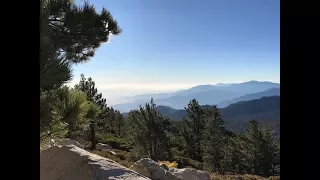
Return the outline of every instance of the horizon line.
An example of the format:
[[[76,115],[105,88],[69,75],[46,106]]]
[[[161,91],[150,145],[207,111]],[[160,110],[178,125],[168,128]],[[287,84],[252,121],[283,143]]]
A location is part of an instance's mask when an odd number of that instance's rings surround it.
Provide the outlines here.
[[[206,85],[215,86],[220,84],[229,85],[239,84],[251,82],[268,83],[272,83],[279,84],[280,86],[280,82],[264,81],[251,80],[249,81],[240,82],[234,83],[223,83],[207,84],[203,84],[193,85],[187,88],[181,88],[183,89],[176,88],[178,89],[162,90],[147,90],[150,91],[154,91],[154,93],[150,92],[151,93],[144,93],[128,96],[121,96],[121,98],[131,97],[138,96],[143,96],[155,94],[162,94],[171,93],[179,91],[187,90],[198,86],[208,86]],[[159,92],[159,91],[163,91],[164,92]]]

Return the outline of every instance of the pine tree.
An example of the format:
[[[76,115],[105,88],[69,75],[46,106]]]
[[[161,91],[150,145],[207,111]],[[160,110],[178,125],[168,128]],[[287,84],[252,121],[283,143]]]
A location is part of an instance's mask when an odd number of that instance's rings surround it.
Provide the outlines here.
[[[115,120],[116,132],[119,137],[122,137],[123,136],[123,132],[124,120],[122,114],[121,115],[120,111],[116,110],[115,113]]]
[[[40,90],[45,91],[60,87],[63,84],[72,78],[71,67],[73,63],[87,62],[94,55],[94,51],[103,43],[107,42],[110,36],[119,34],[121,30],[117,22],[106,8],[102,10],[101,14],[97,13],[93,5],[91,5],[86,2],[82,7],[69,0],[40,0]]]
[[[189,103],[187,108],[185,108],[187,113],[187,121],[189,122],[184,124],[188,126],[190,126],[185,128],[191,130],[190,135],[193,138],[189,139],[192,140],[192,153],[190,158],[196,160],[200,162],[202,161],[202,155],[203,145],[202,143],[203,139],[203,135],[205,127],[205,115],[203,110],[196,99],[192,99]]]
[[[249,122],[249,123],[246,134],[246,140],[247,144],[246,145],[246,149],[248,157],[247,156],[250,166],[251,164],[250,170],[252,169],[254,173],[255,174],[259,175],[260,174],[262,169],[261,165],[262,155],[262,145],[263,137],[261,131],[259,131],[257,121],[253,120]]]
[[[108,124],[109,128],[109,133],[114,134],[115,134],[115,126],[114,128],[116,119],[116,114],[115,110],[111,107],[112,108],[107,108],[109,109],[107,119]]]
[[[100,44],[108,41],[111,35],[118,35],[121,31],[116,20],[112,16],[110,12],[103,8],[101,14],[96,12],[94,5],[90,5],[87,1],[82,5],[77,5],[73,2],[69,0],[41,0],[40,11],[40,19],[42,23],[41,27],[41,32],[46,39],[54,46],[52,47],[59,56],[73,63],[79,63],[88,61],[92,57],[94,56],[94,52],[100,45]]]
[[[191,126],[191,122],[189,121],[184,117],[182,120],[182,122],[180,132],[181,135],[183,140],[183,145],[185,152],[186,150],[187,157],[191,158],[194,157],[194,146],[195,140],[192,131]]]
[[[212,171],[216,171],[220,172],[222,171],[222,167],[224,155],[225,141],[224,132],[224,123],[221,117],[221,114],[218,109],[217,106],[214,106],[210,108],[205,110],[206,116],[206,126],[204,136],[204,142],[203,159],[204,163],[203,167],[205,170]]]
[[[102,93],[98,93],[98,89],[96,88],[95,83],[92,79],[91,77],[87,78],[85,78],[84,74],[81,74],[79,83],[74,86],[74,89],[84,92],[87,96],[87,100],[94,103],[99,106],[100,106],[101,110],[96,119],[92,119],[96,122],[94,123],[101,131],[101,128],[105,128],[109,127],[108,130],[110,133],[114,133],[113,130],[113,124],[115,116],[114,115],[114,110],[107,107],[106,99],[102,97]]]
[[[268,176],[269,176],[273,173],[274,169],[274,166],[277,165],[278,158],[279,152],[279,147],[272,136],[271,130],[267,124],[263,126],[262,133],[263,138],[262,145],[262,162],[263,175]]]
[[[93,102],[100,106],[102,109],[107,107],[106,100],[107,99],[102,98],[102,94],[97,92],[99,91],[97,89],[95,86],[95,83],[90,76],[88,79],[84,77],[84,74],[81,74],[80,82],[74,86],[74,89],[77,90],[81,91],[85,93],[86,93],[88,100]]]
[[[130,128],[131,126],[130,133],[131,139],[135,145],[135,151],[141,156],[147,156],[155,160],[163,160],[171,157],[170,149],[170,145],[169,132],[171,124],[168,118],[163,117],[156,109],[156,105],[154,103],[152,98],[149,104],[148,102],[144,107],[142,107],[138,110],[131,111],[128,115],[128,120],[130,123]]]
[[[81,91],[74,90],[70,90],[69,88],[65,86],[59,90],[58,95],[59,100],[54,104],[53,109],[53,110],[55,117],[59,119],[59,121],[66,122],[68,125],[68,136],[70,137],[72,133],[76,131],[79,126],[83,124],[88,124],[89,120],[93,119],[97,116],[100,111],[100,107],[93,103],[87,100],[87,98],[86,94]]]
[[[119,34],[121,30],[117,22],[107,10],[103,9],[101,13],[97,13],[93,5],[86,2],[83,6],[76,5],[72,0],[40,0],[40,102],[41,106],[40,113],[40,133],[45,135],[49,128],[51,130],[54,123],[59,121],[54,120],[52,110],[56,100],[52,94],[58,90],[63,84],[72,79],[72,65],[76,63],[86,62],[94,55],[94,51],[103,43],[108,42],[110,36]],[[94,99],[101,107],[106,106],[105,99],[103,99],[101,94],[97,94]]]
[[[246,150],[246,143],[244,135],[245,134],[239,133],[234,136],[230,137],[227,137],[226,144],[224,151],[223,167],[224,171],[242,174],[243,173],[248,169],[248,163],[247,158],[248,158]]]

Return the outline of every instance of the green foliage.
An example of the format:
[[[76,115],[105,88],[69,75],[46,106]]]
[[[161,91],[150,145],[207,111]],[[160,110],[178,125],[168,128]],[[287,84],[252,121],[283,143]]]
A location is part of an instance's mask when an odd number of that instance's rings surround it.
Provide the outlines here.
[[[173,159],[175,161],[178,163],[178,168],[191,168],[202,169],[203,165],[201,162],[191,159],[187,157],[179,156],[174,156]]]
[[[87,98],[86,94],[80,91],[70,89],[66,86],[62,88],[57,92],[58,98],[58,99],[54,105],[53,106],[53,112],[54,118],[58,121],[64,122],[68,124],[69,136],[70,136],[72,132],[73,132],[84,127],[82,126],[88,124],[90,118],[91,119],[92,119],[96,117],[100,111],[100,107],[88,101]]]
[[[265,125],[262,130],[262,134],[263,138],[262,145],[261,150],[262,148],[262,164],[263,174],[266,175],[270,175],[275,173],[275,167],[276,165],[280,165],[280,147],[275,141],[273,138],[271,131],[271,129],[266,125]]]
[[[263,139],[263,137],[261,131],[259,131],[258,127],[258,123],[255,121],[250,121],[247,130],[246,136],[246,141],[247,145],[244,147],[248,147],[246,149],[248,157],[247,158],[251,166],[249,167],[252,168],[249,170],[251,173],[251,169],[255,172],[253,173],[258,174],[261,169],[260,161],[262,157],[261,154],[261,147]]]
[[[40,87],[41,91],[45,91],[58,88],[72,78],[71,69],[72,63],[76,63],[88,61],[94,54],[94,51],[99,47],[101,43],[107,42],[111,34],[116,35],[121,32],[116,20],[112,16],[109,11],[103,9],[100,15],[97,13],[93,5],[90,5],[86,2],[83,6],[79,6],[68,0],[40,0],[40,64]]]
[[[246,133],[235,133],[224,129],[224,122],[222,119],[220,112],[216,106],[211,106],[208,108],[199,108],[196,101],[192,100],[186,110],[188,117],[184,118],[180,122],[176,122],[176,127],[179,131],[173,131],[177,142],[171,152],[174,154],[174,160],[178,162],[181,168],[182,167],[190,166],[199,168],[200,167],[205,170],[222,173],[237,173],[241,174],[246,173],[252,173],[265,176],[276,174],[275,167],[280,164],[280,147],[276,142],[272,135],[270,128],[268,126],[264,126],[264,128],[260,129],[256,121],[250,121]],[[197,152],[197,147],[201,147],[197,157],[195,152]],[[199,163],[190,162],[189,159]],[[199,160],[200,158],[203,162]]]
[[[204,111],[200,106],[198,102],[196,99],[192,99],[194,100],[191,100],[186,109],[187,115],[187,119],[186,117],[183,121],[182,130],[181,132],[184,139],[189,158],[194,159],[200,162],[202,162],[203,141],[205,125],[205,115]]]
[[[244,142],[243,134],[236,134],[235,136],[226,138],[226,144],[223,150],[224,152],[223,167],[222,165],[223,170],[227,172],[238,173],[243,174],[248,165],[246,157],[248,156],[244,150]]]
[[[114,134],[115,133],[114,128],[115,124],[115,120],[116,114],[113,108],[111,107],[112,108],[107,108],[108,112],[106,117],[104,117],[105,119],[105,123],[108,124],[109,130],[109,132]]]
[[[119,112],[121,111],[115,111],[115,132],[118,136],[123,137],[124,137],[124,126],[125,124],[124,119],[121,113]]]
[[[125,151],[129,151],[131,148],[131,146],[129,142],[123,139],[116,135],[110,134],[106,134],[103,136],[103,140],[102,143],[110,145],[112,148],[121,150]]]
[[[50,32],[49,20],[48,18],[49,14],[49,10],[47,8],[49,1],[40,0],[40,27],[41,31],[40,36],[40,91],[42,92],[58,88],[64,83],[72,78],[71,71],[71,64],[60,56],[57,52],[57,49],[55,45],[52,41],[48,32]]]
[[[47,94],[49,93],[40,93],[40,132],[42,135],[42,136],[46,134],[49,131],[51,122],[53,121],[52,114],[52,107],[53,99],[49,97],[51,96]]]
[[[275,168],[276,165],[280,164],[280,148],[274,139],[271,134],[270,128],[265,125],[263,129],[259,129],[256,121],[250,121],[246,132],[238,134],[234,137],[228,138],[227,145],[225,149],[226,156],[225,157],[225,164],[224,168],[226,171],[240,173],[251,173],[259,175],[268,176],[276,173]]]
[[[81,74],[80,82],[74,86],[74,89],[77,90],[84,92],[86,94],[89,101],[93,102],[101,107],[102,109],[107,107],[106,100],[107,99],[102,98],[102,94],[97,92],[99,91],[97,89],[95,86],[95,83],[90,76],[88,79],[84,77],[84,74]]]
[[[278,142],[280,142],[280,96],[272,96],[270,97],[264,97],[260,99],[255,99],[243,102],[238,102],[224,108],[219,108],[223,117],[224,123],[226,128],[235,132],[242,132],[247,128],[249,120],[253,117],[256,117],[257,121],[261,124],[268,124],[272,130],[272,133]],[[182,118],[187,115],[185,110],[178,110],[165,106],[158,106],[157,108],[161,113],[161,114],[170,118],[176,121],[181,121]],[[210,105],[203,105],[202,108],[204,109]]]
[[[140,110],[131,111],[128,115],[128,121],[130,129],[130,138],[132,142],[135,145],[133,150],[137,152],[141,155],[149,157],[155,160],[169,159],[171,156],[170,150],[171,144],[169,136],[170,132],[170,128],[172,124],[168,118],[164,117],[155,109],[155,105],[152,98],[151,102],[146,104],[145,107],[140,107]]]
[[[203,165],[205,170],[212,171],[218,171],[218,172],[222,171],[223,161],[224,157],[225,139],[224,135],[225,137],[224,123],[221,117],[221,114],[216,106],[211,107],[205,110],[206,118],[206,124],[203,143],[204,144],[203,157],[204,165]]]
[[[98,142],[100,142],[111,145],[115,151],[122,150],[115,155],[107,152],[96,152],[103,156],[114,160],[128,166],[141,158],[147,157],[151,157],[156,160],[163,160],[176,161],[180,168],[189,167],[206,170],[223,174],[244,174],[248,173],[260,175],[267,177],[276,174],[275,169],[280,163],[280,146],[276,143],[271,134],[270,128],[265,126],[261,129],[256,121],[250,121],[247,131],[243,133],[234,133],[224,129],[224,124],[219,111],[215,106],[201,110],[202,115],[193,108],[192,115],[179,122],[174,122],[162,116],[155,108],[155,105],[152,100],[143,107],[138,110],[131,111],[128,115],[122,126],[125,133],[121,136],[110,133],[106,134],[101,132],[97,133]],[[197,125],[196,121],[192,121],[191,118],[196,120],[201,118],[195,118],[197,114],[204,120],[204,129],[201,133],[200,140],[201,152],[200,156],[203,161],[198,161],[194,158],[189,158],[194,156],[190,156],[194,147],[193,143]],[[261,176],[243,175],[215,175],[216,178],[245,179],[256,179]],[[117,116],[121,113],[112,109],[113,115]],[[112,127],[116,129],[117,125]],[[193,106],[197,107],[195,103]]]
[[[86,109],[86,113],[84,117],[87,119],[94,119],[99,115],[101,111],[100,106],[98,106],[98,105],[91,102],[87,104]]]
[[[69,0],[48,0],[46,1],[41,1],[42,3],[40,11],[42,24],[41,31],[44,37],[53,45],[53,49],[60,57],[73,63],[79,63],[88,61],[92,57],[94,56],[94,52],[100,45],[100,44],[108,41],[111,34],[116,35],[120,33],[121,31],[116,20],[112,16],[109,11],[103,8],[101,15],[97,13],[94,6],[86,2],[82,5],[77,5],[73,2]]]
[[[87,123],[88,119],[95,119],[100,110],[95,105],[85,100],[91,97],[87,94],[82,94],[78,91],[71,90],[64,88],[60,89],[63,84],[72,79],[72,64],[77,63],[86,62],[94,55],[94,51],[103,43],[107,42],[111,34],[116,35],[122,32],[113,16],[104,8],[101,13],[97,13],[93,5],[86,2],[82,5],[76,5],[74,1],[66,0],[40,0],[40,94],[40,138],[56,135],[62,136],[65,132],[65,126],[68,126],[69,136],[82,124]],[[101,94],[96,94],[94,101],[101,107],[107,106]]]
[[[71,65],[68,61],[64,60],[57,56],[54,52],[50,52],[50,46],[45,43],[41,38],[40,40],[40,44],[41,42],[40,49],[40,88],[41,92],[42,92],[58,88],[72,78],[71,69]]]

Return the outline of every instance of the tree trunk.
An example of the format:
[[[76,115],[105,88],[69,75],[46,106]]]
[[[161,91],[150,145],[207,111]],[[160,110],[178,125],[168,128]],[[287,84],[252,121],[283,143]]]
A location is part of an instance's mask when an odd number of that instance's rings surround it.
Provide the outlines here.
[[[121,135],[121,125],[119,121],[118,130],[118,134],[120,138]]]
[[[76,124],[72,121],[74,120],[70,120],[70,122],[68,124],[68,131],[67,136],[70,138],[72,134],[75,130],[76,128]]]
[[[91,133],[91,150],[95,150],[96,146],[95,133],[94,121],[91,121],[90,127]]]
[[[154,160],[153,148],[152,141],[150,138],[149,142],[149,146],[150,158]]]
[[[114,120],[110,119],[110,133],[113,134],[113,121]]]
[[[272,174],[275,175],[275,167],[273,163],[272,166]]]
[[[156,152],[157,142],[155,139],[153,142],[153,152],[155,160],[159,160],[157,159],[158,157]]]

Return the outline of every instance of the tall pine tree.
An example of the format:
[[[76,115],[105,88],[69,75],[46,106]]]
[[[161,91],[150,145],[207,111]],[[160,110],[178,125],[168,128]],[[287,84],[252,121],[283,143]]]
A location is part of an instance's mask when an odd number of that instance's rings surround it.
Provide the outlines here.
[[[262,155],[262,145],[263,137],[261,131],[259,131],[257,121],[253,120],[252,119],[249,123],[246,134],[246,146],[247,157],[250,167],[249,166],[249,171],[254,173],[255,174],[260,174],[262,169],[261,165]]]
[[[121,111],[116,110],[115,113],[115,124],[116,134],[120,137],[122,137],[124,133],[123,131],[124,125],[124,119],[121,113],[119,112]]]
[[[205,170],[212,171],[216,171],[220,172],[222,171],[222,167],[224,155],[223,151],[225,147],[224,127],[224,123],[221,117],[221,114],[218,109],[216,105],[212,107],[205,110],[206,116],[206,126],[204,136],[203,162],[204,161],[203,167]]]
[[[55,98],[51,97],[52,92],[60,88],[63,84],[72,79],[72,65],[76,63],[86,62],[94,55],[94,51],[103,43],[108,42],[110,36],[119,34],[121,30],[117,22],[112,16],[110,12],[103,8],[102,12],[100,14],[96,12],[94,5],[91,5],[86,1],[84,5],[78,5],[70,0],[40,0],[40,98],[41,107],[40,112],[40,131],[43,133],[49,130],[53,120],[52,115],[52,105]],[[104,102],[100,102],[101,105],[105,104]],[[97,99],[101,99],[98,94]]]
[[[170,146],[170,138],[169,134],[171,123],[169,119],[163,116],[156,110],[155,106],[152,98],[149,104],[148,102],[144,107],[142,107],[138,110],[131,111],[128,115],[128,120],[130,124],[131,129],[130,130],[130,135],[131,139],[135,145],[135,151],[142,156],[147,156],[155,160],[165,160],[171,157]]]
[[[190,133],[189,137],[190,137],[189,141],[191,140],[190,144],[192,149],[190,152],[190,158],[196,160],[200,162],[202,161],[203,139],[204,132],[205,126],[205,114],[203,110],[196,99],[194,99],[189,102],[187,109],[186,107],[187,117],[185,124],[184,122],[185,128]]]
[[[274,167],[280,162],[278,162],[280,157],[279,156],[280,149],[278,145],[272,135],[271,130],[268,125],[264,125],[262,131],[263,140],[262,143],[262,163],[263,175],[268,176],[275,173],[274,171]]]
[[[107,107],[106,101],[107,100],[103,98],[101,93],[98,93],[98,91],[95,85],[95,83],[90,76],[87,80],[87,77],[86,79],[83,73],[82,75],[81,73],[80,82],[74,86],[74,89],[81,91],[85,93],[86,93],[88,100],[93,102],[100,106],[103,109]]]

